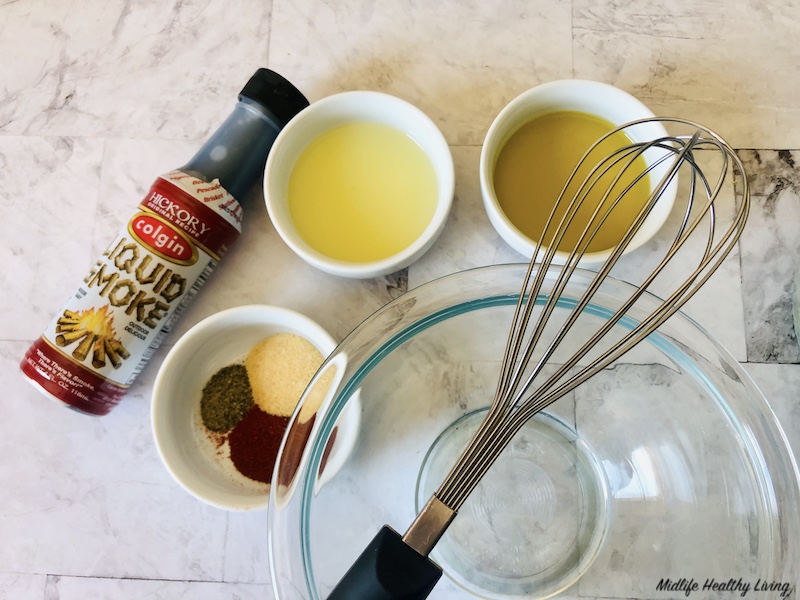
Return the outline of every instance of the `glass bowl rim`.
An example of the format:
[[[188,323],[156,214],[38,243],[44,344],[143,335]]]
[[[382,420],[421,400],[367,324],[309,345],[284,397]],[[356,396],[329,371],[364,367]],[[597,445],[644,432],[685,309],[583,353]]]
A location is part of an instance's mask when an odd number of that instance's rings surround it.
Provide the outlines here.
[[[310,437],[311,449],[297,489],[300,494],[300,534],[306,586],[310,590],[316,590],[310,544],[310,509],[315,493],[314,479],[325,448],[321,440],[327,440],[335,426],[336,420],[351,397],[355,395],[361,383],[382,360],[402,344],[433,325],[467,313],[489,308],[517,304],[519,291],[511,293],[497,294],[456,302],[433,311],[396,332],[370,352],[369,356],[347,379],[342,381],[320,423],[320,428]],[[735,426],[737,438],[745,443],[747,454],[761,467],[754,470],[758,485],[758,497],[763,505],[774,504],[774,490],[770,489],[767,472],[759,445],[746,430],[741,418],[725,398],[703,374],[702,369],[662,333],[659,328],[644,340],[657,348],[665,355],[688,370],[715,398],[717,404],[722,407],[727,421]],[[782,465],[793,479],[793,493],[800,499],[800,471],[784,431],[767,399],[741,364],[710,332],[683,311],[676,311],[661,328],[676,322],[682,322],[711,345],[718,356],[729,365],[757,403],[759,410],[767,419],[785,460]],[[367,317],[343,339],[321,367],[320,371],[351,344],[362,330],[413,296],[426,293],[453,280],[472,277],[485,272],[526,269],[529,263],[505,263],[471,268],[442,276],[413,288],[387,303]],[[614,310],[593,302],[584,309],[599,317],[612,315]],[[630,289],[638,287],[616,277],[608,277],[603,284]],[[619,326],[630,328],[638,322],[627,314],[619,321]],[[573,275],[578,278],[592,278],[596,273],[578,268]],[[643,298],[648,302],[663,302],[656,294],[645,292]],[[558,306],[576,304],[573,298],[559,298]],[[269,510],[269,531],[271,539],[274,512]],[[270,566],[274,573],[272,545],[270,541]],[[770,511],[763,511],[770,515],[771,530],[775,528],[774,518]],[[536,303],[544,301],[540,295]]]

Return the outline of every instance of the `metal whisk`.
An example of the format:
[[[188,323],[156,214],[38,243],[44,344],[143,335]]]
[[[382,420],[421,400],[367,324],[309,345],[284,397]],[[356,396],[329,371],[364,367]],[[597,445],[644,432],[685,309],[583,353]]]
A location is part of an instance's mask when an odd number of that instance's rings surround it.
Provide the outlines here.
[[[614,362],[658,328],[699,290],[734,247],[742,232],[749,210],[749,189],[743,166],[730,145],[706,128],[682,119],[643,119],[622,126],[596,142],[573,171],[547,221],[522,284],[502,362],[499,380],[489,411],[460,458],[402,537],[385,526],[328,598],[358,600],[398,598],[425,599],[442,573],[427,557],[478,483],[514,436],[530,418]],[[610,318],[586,336],[585,342],[547,377],[542,370],[553,356],[670,185],[674,185],[679,170],[690,174],[681,202],[684,216],[673,224],[672,242],[660,253],[656,265]],[[563,322],[554,325],[549,321],[567,284],[599,231],[634,185],[657,170],[664,172],[620,241],[598,270]],[[618,131],[627,132],[654,120],[672,128],[687,128],[689,133],[632,143],[589,165],[595,149]],[[687,253],[693,257],[688,275],[660,290],[663,300],[648,315],[631,325],[626,321],[627,330],[621,337],[616,326],[640,300],[669,278],[667,268],[681,255],[681,265],[687,262]],[[565,259],[557,253],[571,225],[574,238],[574,217],[592,192],[596,196],[599,186],[602,199],[596,206]],[[721,190],[731,171],[739,175],[739,193],[730,226],[721,226],[716,204]],[[700,156],[715,159],[713,178],[698,165]],[[631,173],[645,156],[646,169]],[[607,341],[612,329],[619,338]]]

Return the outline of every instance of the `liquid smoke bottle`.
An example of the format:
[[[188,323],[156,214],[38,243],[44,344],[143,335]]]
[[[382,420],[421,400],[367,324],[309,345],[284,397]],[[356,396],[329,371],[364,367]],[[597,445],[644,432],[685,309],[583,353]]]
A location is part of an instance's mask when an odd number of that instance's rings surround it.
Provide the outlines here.
[[[20,365],[23,373],[43,394],[67,406],[92,415],[105,415],[122,400],[134,379],[140,373],[179,316],[241,233],[242,199],[262,173],[269,150],[283,126],[310,103],[289,81],[271,70],[259,69],[243,88],[233,112],[187,164],[157,178],[133,214],[40,337],[30,346]]]

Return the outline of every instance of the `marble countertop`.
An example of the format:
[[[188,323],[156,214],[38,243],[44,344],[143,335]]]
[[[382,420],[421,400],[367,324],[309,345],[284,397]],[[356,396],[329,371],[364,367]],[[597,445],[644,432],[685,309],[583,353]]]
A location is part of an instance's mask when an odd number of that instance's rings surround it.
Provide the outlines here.
[[[171,344],[194,323],[222,309],[246,303],[274,304],[297,310],[318,321],[339,340],[378,307],[407,290],[439,276],[475,266],[523,260],[493,230],[481,206],[478,178],[479,146],[494,116],[516,95],[537,84],[561,78],[587,78],[613,84],[638,97],[656,113],[693,119],[721,133],[740,152],[753,187],[752,218],[735,252],[686,311],[722,342],[761,387],[800,457],[800,349],[794,323],[800,301],[800,167],[800,46],[796,42],[799,2],[596,1],[404,2],[373,3],[356,0],[256,0],[191,2],[30,0],[0,2],[0,202],[3,208],[0,343],[2,406],[0,439],[0,598],[50,600],[148,598],[271,598],[265,513],[227,513],[194,500],[172,481],[157,456],[150,430],[150,394],[157,367]],[[21,357],[134,208],[155,176],[184,163],[228,114],[243,83],[261,65],[283,73],[312,100],[347,89],[388,91],[417,105],[437,123],[450,144],[456,167],[456,195],[451,218],[436,245],[409,269],[388,277],[359,281],[330,277],[306,265],[285,246],[269,223],[259,190],[247,199],[244,234],[124,400],[108,417],[92,418],[65,409],[41,397],[17,372]],[[634,274],[637,261],[630,259],[621,269]]]

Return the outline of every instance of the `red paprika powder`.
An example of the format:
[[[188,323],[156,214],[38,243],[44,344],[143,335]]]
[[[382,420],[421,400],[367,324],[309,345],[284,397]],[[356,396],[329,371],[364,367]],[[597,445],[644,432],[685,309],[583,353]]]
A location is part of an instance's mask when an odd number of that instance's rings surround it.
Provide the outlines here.
[[[231,431],[228,438],[230,449],[230,458],[239,472],[249,478],[264,483],[270,483],[281,441],[289,421],[289,417],[278,416],[267,413],[260,408],[258,404],[254,404],[243,418]]]

